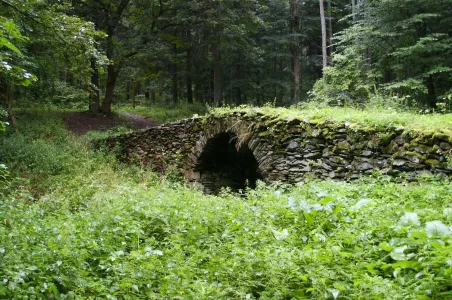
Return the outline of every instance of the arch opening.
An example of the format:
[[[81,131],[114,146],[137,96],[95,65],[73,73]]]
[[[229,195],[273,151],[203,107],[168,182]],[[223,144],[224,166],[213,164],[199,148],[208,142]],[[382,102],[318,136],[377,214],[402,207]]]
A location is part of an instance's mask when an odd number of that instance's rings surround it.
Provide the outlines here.
[[[194,170],[200,173],[200,181],[203,185],[206,192],[212,194],[216,194],[224,187],[228,187],[235,192],[248,188],[255,188],[257,180],[262,179],[258,169],[258,163],[251,149],[245,144],[236,150],[236,142],[237,136],[232,133],[223,132],[215,136],[208,140],[199,158]]]

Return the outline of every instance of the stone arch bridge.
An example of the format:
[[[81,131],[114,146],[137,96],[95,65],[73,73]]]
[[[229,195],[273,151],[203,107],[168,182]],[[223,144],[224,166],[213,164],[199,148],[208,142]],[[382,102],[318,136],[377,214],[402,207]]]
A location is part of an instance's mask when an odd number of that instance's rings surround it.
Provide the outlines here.
[[[116,151],[122,160],[149,166],[156,171],[163,172],[172,166],[185,170],[185,177],[193,181],[200,181],[208,192],[215,192],[225,185],[235,190],[242,189],[248,186],[253,187],[258,179],[266,181],[280,181],[291,183],[302,181],[306,178],[328,178],[338,180],[355,179],[364,174],[369,174],[376,171],[391,175],[403,175],[412,178],[424,175],[452,176],[452,136],[444,133],[412,131],[401,128],[360,126],[356,124],[297,119],[285,119],[281,117],[265,115],[257,111],[251,110],[247,112],[234,112],[222,115],[213,115],[189,119],[127,134],[111,137],[104,141],[109,149]]]

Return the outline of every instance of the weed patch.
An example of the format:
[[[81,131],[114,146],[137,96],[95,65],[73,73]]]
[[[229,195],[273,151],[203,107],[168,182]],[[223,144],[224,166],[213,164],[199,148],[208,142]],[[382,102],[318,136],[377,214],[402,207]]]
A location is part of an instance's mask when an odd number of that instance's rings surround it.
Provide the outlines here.
[[[1,147],[2,159],[11,168],[10,188],[0,190],[0,298],[11,299],[35,298],[64,299],[104,298],[109,299],[450,299],[452,288],[452,205],[449,182],[428,180],[412,183],[394,183],[382,177],[365,179],[351,183],[328,181],[309,181],[293,186],[258,184],[257,189],[248,191],[246,198],[225,192],[218,196],[205,195],[181,181],[175,181],[135,166],[120,165],[112,156],[90,150],[86,139],[70,137],[63,130],[45,138],[39,138],[39,125],[36,132],[31,129],[21,137],[13,135],[0,138],[2,145],[11,145],[8,151]],[[12,155],[9,151],[23,154],[26,159]],[[29,181],[39,174],[43,181]],[[34,194],[32,189],[41,189],[40,193]],[[59,125],[59,118],[50,118]]]

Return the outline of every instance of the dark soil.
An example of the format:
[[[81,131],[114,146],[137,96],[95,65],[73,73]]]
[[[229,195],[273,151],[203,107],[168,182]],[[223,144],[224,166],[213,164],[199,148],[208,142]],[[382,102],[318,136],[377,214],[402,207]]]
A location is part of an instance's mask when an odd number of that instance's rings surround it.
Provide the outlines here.
[[[152,127],[157,125],[142,117],[129,113],[112,114],[108,115],[98,114],[93,114],[89,112],[76,112],[66,115],[65,121],[67,128],[76,135],[83,135],[92,130],[107,130],[119,126],[123,126],[134,129],[143,129]]]

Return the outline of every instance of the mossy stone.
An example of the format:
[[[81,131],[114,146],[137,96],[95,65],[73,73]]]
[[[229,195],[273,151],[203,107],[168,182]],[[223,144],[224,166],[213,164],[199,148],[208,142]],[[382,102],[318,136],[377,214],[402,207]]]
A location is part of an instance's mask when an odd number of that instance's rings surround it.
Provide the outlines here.
[[[384,147],[385,146],[389,145],[393,138],[394,138],[395,134],[396,133],[380,133],[379,135],[378,133],[379,145]]]
[[[309,123],[313,125],[316,125],[325,123],[325,120],[321,119],[313,119],[309,120]]]
[[[429,160],[425,160],[425,163],[430,166],[436,167],[441,165],[441,162],[439,160],[433,159],[427,159]]]
[[[258,136],[261,137],[265,137],[271,135],[272,133],[268,131],[266,131],[258,133]]]
[[[340,150],[350,150],[351,146],[350,145],[347,141],[342,141],[340,142],[339,142],[335,148],[339,149]]]
[[[452,135],[450,135],[443,133],[435,133],[433,136],[433,138],[439,140],[447,142],[452,143]]]
[[[394,153],[398,151],[399,149],[397,143],[393,141],[391,141],[383,150],[384,153]]]
[[[406,158],[406,156],[416,157],[420,159],[421,160],[426,160],[427,158],[427,157],[419,153],[411,151],[406,151],[408,152],[404,152],[403,154]]]

